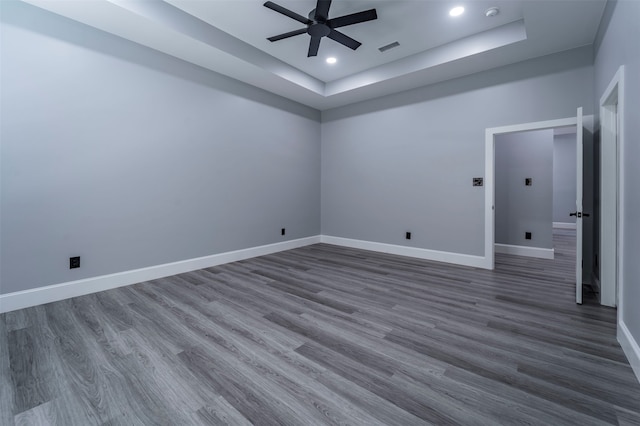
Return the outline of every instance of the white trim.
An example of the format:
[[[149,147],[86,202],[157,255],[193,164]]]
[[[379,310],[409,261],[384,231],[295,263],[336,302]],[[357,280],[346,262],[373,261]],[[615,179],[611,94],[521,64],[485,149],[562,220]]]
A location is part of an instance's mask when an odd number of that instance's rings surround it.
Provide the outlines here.
[[[501,134],[538,130],[577,125],[577,117],[570,117],[568,118],[504,126],[485,129],[485,257],[485,269],[494,269],[495,217],[494,204],[495,190],[494,186],[495,176],[495,156],[494,152],[495,148],[495,136]]]
[[[575,126],[577,125],[577,121],[576,117],[570,117],[568,118],[557,119],[551,120],[525,123],[489,128],[487,130],[495,134],[525,132],[535,130],[551,129],[560,127]]]
[[[621,346],[633,370],[638,381],[640,382],[640,347],[629,330],[624,322],[620,321],[618,324],[618,328],[617,339]]]
[[[485,134],[485,250],[486,268],[493,270],[495,266],[494,252],[495,234],[495,178],[495,135],[493,129],[486,129]]]
[[[624,306],[624,299],[623,295],[624,289],[624,247],[625,225],[624,216],[625,182],[624,178],[625,168],[624,164],[625,150],[625,66],[621,65],[618,69],[600,99],[600,125],[602,130],[602,123],[611,118],[611,112],[607,107],[612,96],[617,95],[617,113],[618,121],[617,132],[618,141],[617,162],[618,202],[616,208],[617,221],[618,225],[616,240],[617,240],[617,277],[617,289],[610,289],[605,278],[604,287],[600,294],[602,303],[608,306],[618,306],[618,318],[623,318]],[[602,255],[610,248],[604,247],[601,239],[600,251],[602,264]],[[601,213],[601,234],[605,218],[605,215]],[[601,131],[601,142],[605,142],[605,137]],[[601,272],[600,276],[603,280],[606,276]],[[604,143],[601,143],[601,150],[605,148]],[[603,197],[601,193],[601,201]]]
[[[530,257],[548,259],[554,259],[554,249],[543,248],[526,246],[512,245],[496,243],[495,246],[495,252],[498,253],[507,254]]]
[[[619,185],[618,189],[619,193],[618,218],[618,269],[619,273],[616,299],[616,303],[618,307],[618,315],[622,318],[623,311],[624,271],[625,249],[625,214],[625,174],[626,170],[624,161],[626,148],[625,127],[626,102],[625,89],[625,67],[623,64],[616,73],[618,81],[618,116],[619,120],[618,133],[618,160]],[[637,376],[640,377],[638,374],[639,369],[636,369]]]
[[[0,313],[2,313],[70,298],[160,278],[214,266],[310,245],[320,243],[320,236],[314,236],[249,248],[180,261],[133,270],[79,280],[0,295]]]
[[[584,194],[584,122],[583,107],[578,107],[576,113],[577,120],[576,131],[576,195],[576,212],[583,212]],[[576,304],[583,304],[583,279],[585,274],[583,273],[584,261],[584,251],[583,247],[584,241],[584,220],[576,218],[576,231],[575,272],[576,294]]]
[[[384,243],[375,242],[323,235],[320,242],[335,245],[373,251],[404,256],[460,265],[482,268],[486,268],[486,261],[484,257],[480,256],[471,255],[448,252],[420,248],[403,246]]]
[[[558,229],[571,229],[575,230],[577,227],[576,223],[558,222],[553,222],[553,228]]]

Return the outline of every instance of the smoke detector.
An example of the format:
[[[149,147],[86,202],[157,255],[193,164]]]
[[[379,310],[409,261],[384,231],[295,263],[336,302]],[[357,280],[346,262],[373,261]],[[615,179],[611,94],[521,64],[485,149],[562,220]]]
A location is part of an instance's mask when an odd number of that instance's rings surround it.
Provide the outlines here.
[[[491,7],[485,11],[485,16],[488,17],[494,17],[499,14],[499,8],[497,7]]]

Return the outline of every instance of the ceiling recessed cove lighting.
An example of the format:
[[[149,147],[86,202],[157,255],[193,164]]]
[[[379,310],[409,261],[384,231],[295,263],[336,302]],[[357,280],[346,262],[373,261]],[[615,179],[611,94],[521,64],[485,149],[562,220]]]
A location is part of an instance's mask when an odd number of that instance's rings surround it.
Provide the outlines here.
[[[338,60],[334,57],[328,57],[326,60],[327,63],[330,64],[335,64],[337,61]]]
[[[465,8],[461,6],[457,6],[457,7],[452,8],[449,13],[450,16],[455,17],[459,16],[464,13]]]

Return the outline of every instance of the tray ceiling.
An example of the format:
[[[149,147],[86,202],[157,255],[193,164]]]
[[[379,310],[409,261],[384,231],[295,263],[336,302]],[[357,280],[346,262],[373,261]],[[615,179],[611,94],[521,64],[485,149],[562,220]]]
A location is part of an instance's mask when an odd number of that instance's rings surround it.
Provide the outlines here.
[[[25,0],[26,2],[223,74],[320,110],[328,109],[481,71],[488,69],[593,43],[607,0],[445,0],[333,0],[329,18],[373,8],[377,9],[378,19],[342,28],[343,33],[361,42],[363,46],[353,51],[327,38],[323,39],[317,57],[307,58],[309,36],[304,34],[276,42],[268,42],[267,37],[298,29],[305,26],[264,6],[262,0],[90,0],[80,1],[46,0]],[[306,17],[315,6],[315,0],[275,0],[278,4]],[[463,5],[466,11],[459,17],[448,16],[453,5]],[[498,7],[501,13],[488,19],[484,13],[489,7]],[[394,42],[400,45],[381,53],[379,48]],[[326,64],[328,55],[337,58],[337,64]]]

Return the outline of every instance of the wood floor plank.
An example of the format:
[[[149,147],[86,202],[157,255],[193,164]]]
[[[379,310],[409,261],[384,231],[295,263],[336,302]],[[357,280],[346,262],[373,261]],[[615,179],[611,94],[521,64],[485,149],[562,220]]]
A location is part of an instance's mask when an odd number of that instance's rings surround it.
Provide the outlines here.
[[[96,418],[91,416],[87,417],[80,399],[71,390],[63,390],[56,395],[52,400],[21,413],[15,416],[15,425],[33,426],[37,425],[76,426],[101,424]]]
[[[306,367],[299,374],[295,373],[302,362],[298,360],[290,361],[297,358],[292,354],[273,353],[265,348],[252,346],[258,339],[248,330],[237,331],[241,324],[232,324],[218,321],[208,327],[206,337],[211,337],[212,333],[218,334],[213,339],[216,345],[202,346],[207,355],[213,351],[218,354],[215,358],[218,363],[222,357],[228,360],[229,364],[222,369],[226,371],[244,371],[229,378],[224,372],[213,380],[221,386],[225,383],[235,389],[236,393],[222,395],[226,398],[230,398],[238,404],[238,393],[246,393],[241,383],[254,384],[265,379],[264,386],[278,387],[288,392],[265,392],[261,397],[270,398],[275,395],[295,412],[299,416],[310,418],[321,415],[320,420],[325,418],[339,424],[348,424],[353,422],[353,413],[357,412],[357,418],[363,421],[367,420],[368,414],[355,407],[350,407],[339,399],[331,398],[331,406],[322,394],[324,389],[318,390],[315,382],[308,382],[310,368]],[[200,316],[196,320],[198,325],[192,320],[185,321],[185,325],[195,333],[206,331],[200,324],[206,324],[208,317]],[[179,312],[179,308],[171,306],[171,310],[177,317],[184,320],[191,316],[186,312]],[[194,349],[190,349],[179,354],[180,357],[192,357]],[[156,294],[158,303],[166,307],[170,306],[167,300],[160,301],[161,295]],[[153,287],[144,288],[145,294],[151,296],[150,292],[155,292]],[[314,411],[308,411],[304,407],[314,407]],[[287,368],[279,367],[284,362]],[[283,413],[275,413],[279,418]],[[244,379],[237,379],[240,375]],[[194,359],[201,360],[200,356]],[[249,409],[246,405],[243,409]]]
[[[530,342],[507,333],[502,334],[489,331],[484,327],[463,327],[451,324],[438,324],[437,327],[451,334],[462,336],[470,340],[469,345],[473,346],[481,344],[486,344],[498,349],[516,354],[520,362],[528,360],[550,364],[557,368],[572,370],[573,375],[587,375],[612,384],[623,386],[633,386],[635,382],[635,377],[627,371],[620,368],[620,363],[603,359],[597,359],[599,367],[595,371],[592,364],[596,361],[594,357],[587,359],[576,352],[541,342]]]
[[[30,316],[27,309],[22,309],[16,311],[8,312],[4,317],[5,326],[7,332],[10,332],[28,327],[33,324],[30,320]]]
[[[80,325],[76,321],[70,308],[71,300],[45,305],[46,317],[51,330],[57,337],[55,348],[57,357],[60,361],[62,372],[68,380],[70,393],[76,394],[82,405],[79,410],[83,412],[87,418],[93,418],[100,422],[106,422],[118,412],[114,408],[121,407],[124,403],[114,385],[118,383],[119,376],[111,371],[102,369],[104,359],[97,347],[97,343],[84,333]]]
[[[53,399],[53,393],[49,388],[48,383],[42,376],[40,369],[41,363],[35,362],[38,355],[38,349],[35,343],[29,327],[19,329],[8,333],[9,360],[11,368],[13,387],[15,389],[14,396],[14,413],[17,414],[30,409]]]
[[[441,411],[422,400],[420,396],[410,393],[391,383],[391,376],[382,373],[377,369],[362,365],[350,358],[345,356],[322,345],[307,343],[296,350],[296,351],[317,362],[353,383],[364,388],[415,416],[433,424],[449,425],[456,424],[455,418],[449,413]]]
[[[640,425],[640,387],[616,339],[616,310],[597,305],[594,295],[585,289],[583,306],[574,304],[575,230],[558,230],[554,233],[555,259],[549,260],[498,254],[493,271],[322,244],[318,244],[169,277],[0,315],[0,424],[113,425],[187,424],[191,425],[306,424],[390,425],[503,424],[550,425]]]
[[[543,425],[564,425],[577,424],[587,426],[600,426],[607,423],[598,418],[595,418],[586,413],[578,412],[568,408],[549,399],[537,395],[524,389],[512,386],[511,384],[498,381],[475,374],[467,370],[452,367],[444,373],[446,377],[476,389],[484,394],[492,394],[513,402],[519,406],[529,407],[541,413],[538,417]],[[609,424],[615,424],[615,422],[609,422]]]
[[[14,409],[16,389],[12,381],[11,373],[10,356],[8,340],[8,329],[6,319],[6,315],[0,315],[0,424],[11,426],[14,424]]]
[[[595,379],[590,376],[575,374],[575,372],[568,369],[560,369],[553,371],[549,371],[546,364],[529,362],[518,364],[518,372],[551,383],[582,393],[604,402],[608,402],[613,405],[632,410],[640,407],[640,395],[634,394],[630,394],[620,388],[620,384],[611,384],[599,379]]]
[[[251,424],[248,419],[238,412],[227,400],[222,397],[219,397],[211,401],[210,405],[205,406],[196,411],[203,424],[210,425],[246,426],[250,426]]]

